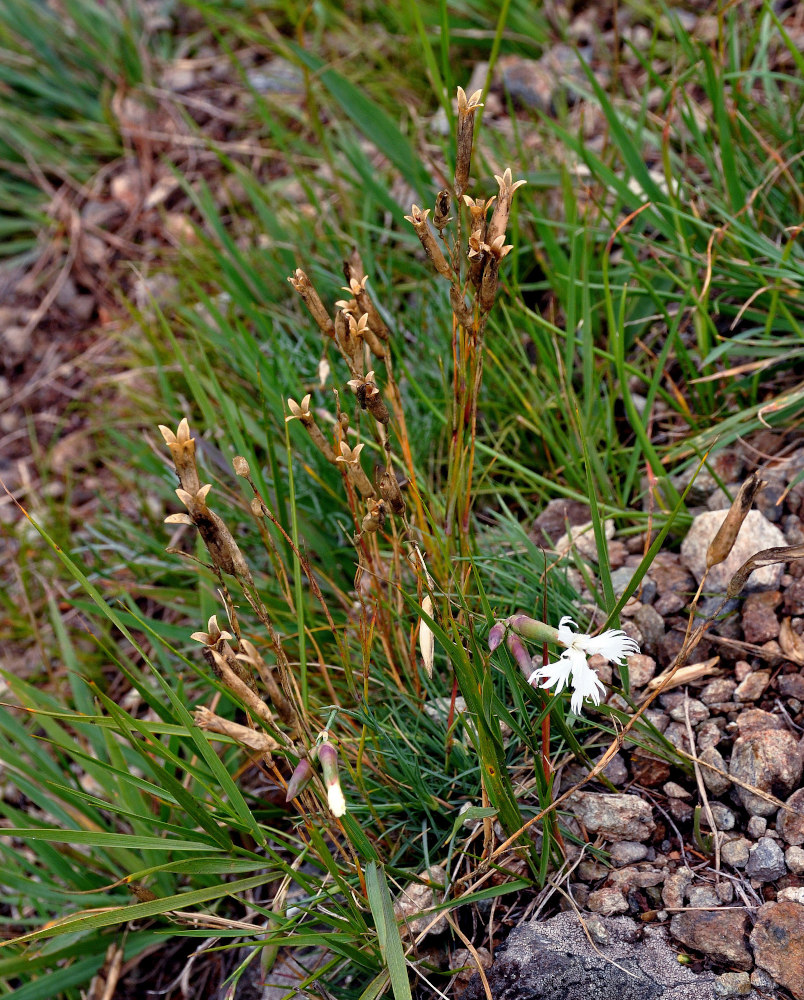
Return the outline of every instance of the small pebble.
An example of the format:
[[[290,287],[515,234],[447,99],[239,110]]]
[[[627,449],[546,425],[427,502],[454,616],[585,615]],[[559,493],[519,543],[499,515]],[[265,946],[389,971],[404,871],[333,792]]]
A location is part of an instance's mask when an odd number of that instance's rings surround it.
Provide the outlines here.
[[[699,759],[702,763],[711,765],[726,773],[720,774],[706,766],[701,767],[702,776],[707,789],[715,795],[723,795],[731,787],[731,783],[727,776],[728,766],[719,751],[714,747],[708,747],[699,754]]]
[[[774,881],[786,874],[786,867],[783,853],[778,843],[766,835],[750,848],[749,857],[746,866],[746,872],[750,877],[766,882]]]
[[[642,843],[631,841],[621,841],[612,845],[610,849],[611,860],[617,865],[621,866],[633,864],[643,860],[647,857],[648,851],[648,847]]]
[[[763,969],[757,968],[751,973],[750,980],[751,984],[759,991],[765,993],[771,993],[775,992],[775,983],[771,976]]]
[[[710,715],[710,711],[700,700],[690,698],[688,704],[690,721],[693,726],[708,719]],[[670,717],[675,721],[683,723],[686,721],[686,713],[684,700],[681,703],[670,709]]]
[[[721,848],[721,858],[723,862],[735,868],[744,868],[749,860],[749,853],[751,846],[751,842],[741,836],[734,840],[724,843]]]
[[[701,886],[693,886],[688,891],[688,897],[689,905],[693,907],[718,907],[721,902],[714,888],[707,885]]]
[[[689,791],[673,781],[667,781],[663,787],[663,790],[668,797],[680,799],[691,799],[692,795]]]
[[[607,915],[611,915],[628,912],[629,906],[621,891],[614,888],[603,888],[589,893],[587,906],[590,911]]]
[[[759,670],[749,674],[736,688],[733,696],[735,701],[746,702],[753,702],[758,700],[762,695],[769,684],[771,675],[769,671],[763,670]]]
[[[721,903],[727,904],[732,902],[734,898],[734,884],[729,880],[724,878],[716,885],[715,889],[717,896]]]
[[[791,901],[804,906],[804,887],[799,886],[797,887],[787,887],[780,890],[777,894],[777,902]]]
[[[722,803],[716,802],[711,802],[710,806],[715,824],[718,830],[727,831],[734,829],[736,822],[736,818],[734,812]],[[701,814],[706,815],[703,809]]]
[[[792,874],[799,875],[804,875],[804,848],[793,846],[787,849],[784,856],[787,867]]]
[[[760,816],[751,816],[747,825],[747,832],[749,836],[755,839],[759,839],[765,835],[767,828],[767,818]]]
[[[697,727],[696,740],[699,752],[711,747],[716,746],[723,738],[723,730],[725,726],[725,720],[721,718],[707,720]]]
[[[728,972],[717,976],[714,985],[714,991],[717,996],[722,997],[731,997],[746,996],[751,993],[751,984],[748,972]]]
[[[733,697],[733,693],[737,685],[733,679],[729,678],[715,678],[708,683],[701,692],[700,697],[701,702],[707,705],[731,701]]]

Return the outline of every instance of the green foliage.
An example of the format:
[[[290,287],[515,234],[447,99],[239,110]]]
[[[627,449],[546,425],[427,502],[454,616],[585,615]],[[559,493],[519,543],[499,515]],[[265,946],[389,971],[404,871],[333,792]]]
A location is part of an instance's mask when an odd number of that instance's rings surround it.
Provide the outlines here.
[[[552,779],[541,769],[543,722],[550,717],[552,757],[585,760],[612,740],[627,715],[605,706],[594,722],[572,717],[564,701],[531,687],[507,649],[488,655],[487,628],[518,609],[553,623],[578,606],[568,562],[549,567],[527,528],[546,501],[558,496],[587,501],[601,553],[606,517],[628,532],[659,529],[628,590],[617,598],[605,559],[585,583],[612,623],[660,550],[686,521],[685,495],[673,475],[763,423],[784,427],[800,417],[802,160],[794,155],[801,80],[776,68],[781,48],[798,69],[801,58],[769,2],[752,25],[727,10],[714,45],[695,40],[673,14],[640,12],[653,37],[641,60],[654,96],[635,99],[602,84],[591,65],[573,87],[601,116],[601,142],[588,142],[568,107],[513,124],[540,136],[545,155],[535,163],[520,139],[485,133],[474,174],[520,154],[528,186],[517,192],[500,299],[485,331],[483,380],[468,472],[453,465],[452,309],[444,287],[433,282],[397,198],[400,177],[422,204],[432,205],[431,164],[455,162],[450,138],[427,133],[421,121],[440,107],[453,119],[452,95],[478,58],[542,54],[556,31],[523,0],[492,7],[473,1],[427,8],[409,1],[347,16],[339,4],[191,4],[222,52],[253,45],[264,58],[285,57],[303,72],[306,114],[254,90],[243,72],[251,127],[284,156],[286,173],[267,177],[223,152],[219,166],[237,185],[237,203],[222,206],[213,186],[181,180],[192,203],[196,237],[169,268],[176,284],[173,300],[131,309],[141,334],[131,362],[153,372],[153,393],[116,418],[102,444],[102,461],[117,474],[125,500],[72,538],[55,510],[44,511],[48,575],[61,578],[63,601],[45,600],[36,640],[60,668],[29,682],[9,673],[0,720],[0,757],[17,797],[1,801],[0,879],[8,907],[0,981],[13,997],[78,997],[115,941],[132,960],[168,935],[218,938],[237,980],[252,960],[267,972],[282,946],[318,948],[324,956],[308,978],[336,988],[350,975],[363,996],[409,997],[409,943],[392,908],[392,896],[434,863],[457,875],[433,900],[454,919],[485,898],[538,888],[560,856],[560,828],[549,815],[521,831],[553,803]],[[0,11],[0,40],[12,56],[0,73],[0,205],[14,208],[1,225],[9,255],[29,251],[46,215],[41,175],[85,179],[121,149],[110,108],[114,94],[147,82],[151,57],[170,51],[171,39],[145,35],[138,6],[74,0],[63,5],[69,30],[58,30],[50,7],[27,0]],[[274,770],[223,735],[213,744],[190,714],[215,696],[222,719],[243,722],[243,708],[188,637],[221,609],[221,582],[201,544],[162,517],[177,510],[174,475],[152,428],[186,416],[196,432],[199,470],[252,569],[254,587],[296,673],[307,745],[332,719],[350,809],[336,827],[320,782],[290,807],[277,794],[298,759],[285,747]],[[288,397],[334,416],[333,385],[374,465],[385,453],[347,388],[344,362],[294,298],[286,277],[303,266],[328,306],[344,295],[340,261],[357,247],[391,335],[390,350],[408,430],[406,464],[425,518],[417,525],[435,585],[428,610],[421,570],[390,527],[374,553],[389,581],[384,590],[355,577],[355,518],[340,470],[323,458],[297,420],[286,423]],[[522,853],[496,858],[498,884],[472,885],[495,821]],[[237,594],[242,636],[271,650],[258,614]],[[1,597],[7,633],[18,642],[33,627],[13,599]],[[250,516],[251,489],[230,470],[241,455],[272,518]],[[424,622],[436,638],[433,676],[421,669],[414,633]],[[443,531],[468,480],[472,515],[466,530]],[[673,749],[646,725],[628,735],[634,744],[670,756]],[[38,585],[22,547],[19,574],[26,595]],[[90,641],[64,617],[65,605],[87,622]],[[422,63],[419,79],[403,75],[414,56]],[[195,926],[188,912],[216,919]]]

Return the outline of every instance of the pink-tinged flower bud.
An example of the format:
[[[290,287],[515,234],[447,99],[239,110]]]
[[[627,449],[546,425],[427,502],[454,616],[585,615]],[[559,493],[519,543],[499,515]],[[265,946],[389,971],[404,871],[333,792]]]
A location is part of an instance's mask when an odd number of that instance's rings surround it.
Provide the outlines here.
[[[559,637],[558,629],[550,626],[543,622],[531,618],[520,613],[508,619],[509,628],[528,641],[537,642],[559,642]]]
[[[342,816],[346,811],[346,804],[340,784],[338,773],[338,755],[333,745],[325,741],[319,748],[318,756],[324,776],[324,781],[327,792],[329,805],[332,812],[336,817]]]
[[[513,632],[509,632],[507,639],[507,644],[508,648],[520,669],[526,678],[530,678],[533,671],[533,666],[530,655],[526,649],[520,637]]]
[[[488,638],[488,644],[490,651],[493,651],[500,646],[505,636],[506,626],[504,622],[496,622],[489,631]]]
[[[302,758],[292,774],[287,786],[286,795],[286,803],[297,797],[310,781],[313,775],[313,769],[310,761],[306,758]]]

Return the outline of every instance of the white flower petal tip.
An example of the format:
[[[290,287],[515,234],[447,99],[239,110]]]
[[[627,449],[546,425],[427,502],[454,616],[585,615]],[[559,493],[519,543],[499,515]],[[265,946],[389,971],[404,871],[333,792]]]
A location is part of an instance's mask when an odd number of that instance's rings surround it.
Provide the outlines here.
[[[335,817],[340,817],[344,815],[346,811],[346,802],[340,785],[333,785],[328,788],[328,803],[331,811]]]

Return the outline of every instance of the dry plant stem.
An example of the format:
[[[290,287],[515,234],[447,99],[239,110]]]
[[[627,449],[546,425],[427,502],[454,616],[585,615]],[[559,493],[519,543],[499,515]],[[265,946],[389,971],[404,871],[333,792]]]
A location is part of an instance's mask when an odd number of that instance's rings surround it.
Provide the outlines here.
[[[470,953],[475,964],[476,970],[482,982],[484,990],[487,1000],[494,1000],[489,982],[477,951],[469,939],[461,930],[451,913],[447,911],[445,914],[447,921]]]
[[[243,651],[238,658],[255,667],[264,685],[269,698],[284,725],[296,727],[296,715],[290,703],[286,698],[278,685],[270,668],[265,662],[254,645],[247,640],[241,640],[241,647]]]
[[[703,802],[706,815],[714,841],[715,853],[715,868],[717,881],[719,881],[720,865],[720,852],[721,834],[716,825],[699,765],[694,763],[694,770],[699,793]],[[685,690],[684,706],[685,724],[691,750],[695,748],[695,741],[689,713],[689,695]]]

